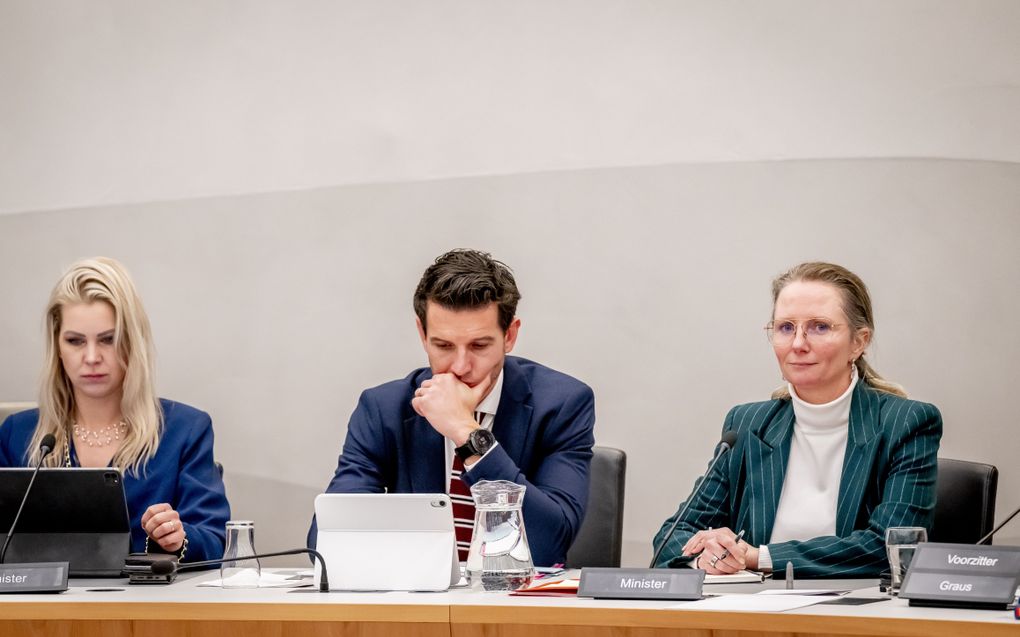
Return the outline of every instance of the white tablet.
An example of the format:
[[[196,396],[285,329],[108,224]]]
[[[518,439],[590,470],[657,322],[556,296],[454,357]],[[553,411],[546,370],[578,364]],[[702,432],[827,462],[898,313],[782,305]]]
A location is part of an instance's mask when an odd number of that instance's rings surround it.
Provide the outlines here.
[[[316,497],[314,505],[318,528],[316,548],[323,556],[327,565],[331,590],[376,590],[443,591],[459,581],[460,571],[455,548],[455,536],[451,503],[447,494],[322,494]],[[316,580],[321,569],[316,561]]]

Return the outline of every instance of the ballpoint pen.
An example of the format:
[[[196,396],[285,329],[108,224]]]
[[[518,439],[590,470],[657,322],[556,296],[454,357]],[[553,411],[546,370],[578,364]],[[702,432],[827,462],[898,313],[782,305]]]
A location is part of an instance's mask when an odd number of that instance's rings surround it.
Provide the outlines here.
[[[711,563],[714,566],[715,563],[723,560],[730,555],[730,551],[727,549],[725,549],[722,554]],[[735,543],[739,543],[742,539],[745,534],[745,530],[741,530],[737,535],[735,539]]]

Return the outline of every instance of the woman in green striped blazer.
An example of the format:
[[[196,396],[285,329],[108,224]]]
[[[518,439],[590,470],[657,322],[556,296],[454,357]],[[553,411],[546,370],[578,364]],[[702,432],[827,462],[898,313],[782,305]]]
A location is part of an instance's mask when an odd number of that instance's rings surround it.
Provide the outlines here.
[[[799,577],[874,577],[885,568],[884,531],[891,526],[930,526],[935,502],[936,458],[942,430],[941,414],[934,405],[910,400],[899,386],[881,378],[863,358],[875,328],[870,296],[860,277],[837,265],[814,262],[796,266],[773,281],[773,320],[765,327],[787,385],[774,393],[772,400],[736,406],[728,414],[722,431],[737,433],[732,451],[715,465],[671,537],[664,538],[679,512],[665,522],[652,543],[656,547],[667,540],[655,566],[693,566],[711,574],[730,573],[746,568],[782,573],[790,562]]]

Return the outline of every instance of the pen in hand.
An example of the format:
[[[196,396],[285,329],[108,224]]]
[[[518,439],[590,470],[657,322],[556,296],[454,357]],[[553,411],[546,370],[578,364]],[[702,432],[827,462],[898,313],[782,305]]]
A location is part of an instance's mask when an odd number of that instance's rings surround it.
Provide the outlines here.
[[[745,530],[741,530],[737,535],[735,539],[735,543],[737,544],[741,541],[745,534]],[[725,549],[722,554],[718,557],[717,561],[721,561],[730,555],[729,549]]]

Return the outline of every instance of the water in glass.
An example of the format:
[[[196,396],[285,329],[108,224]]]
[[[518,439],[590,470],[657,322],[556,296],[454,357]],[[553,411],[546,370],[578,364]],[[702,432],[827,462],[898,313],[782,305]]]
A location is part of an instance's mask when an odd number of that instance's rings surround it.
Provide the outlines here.
[[[535,574],[521,510],[525,487],[508,481],[481,481],[470,487],[476,506],[474,529],[467,561],[466,569],[471,588],[475,590],[494,591],[517,590],[530,584]]]
[[[910,565],[918,543],[927,541],[927,530],[921,527],[889,527],[886,531],[886,547],[890,570],[890,594],[898,594],[903,579]]]
[[[914,553],[917,547],[916,544],[895,544],[886,546],[887,553],[890,566],[891,584],[893,589],[898,590],[901,586],[903,577],[910,565]]]

